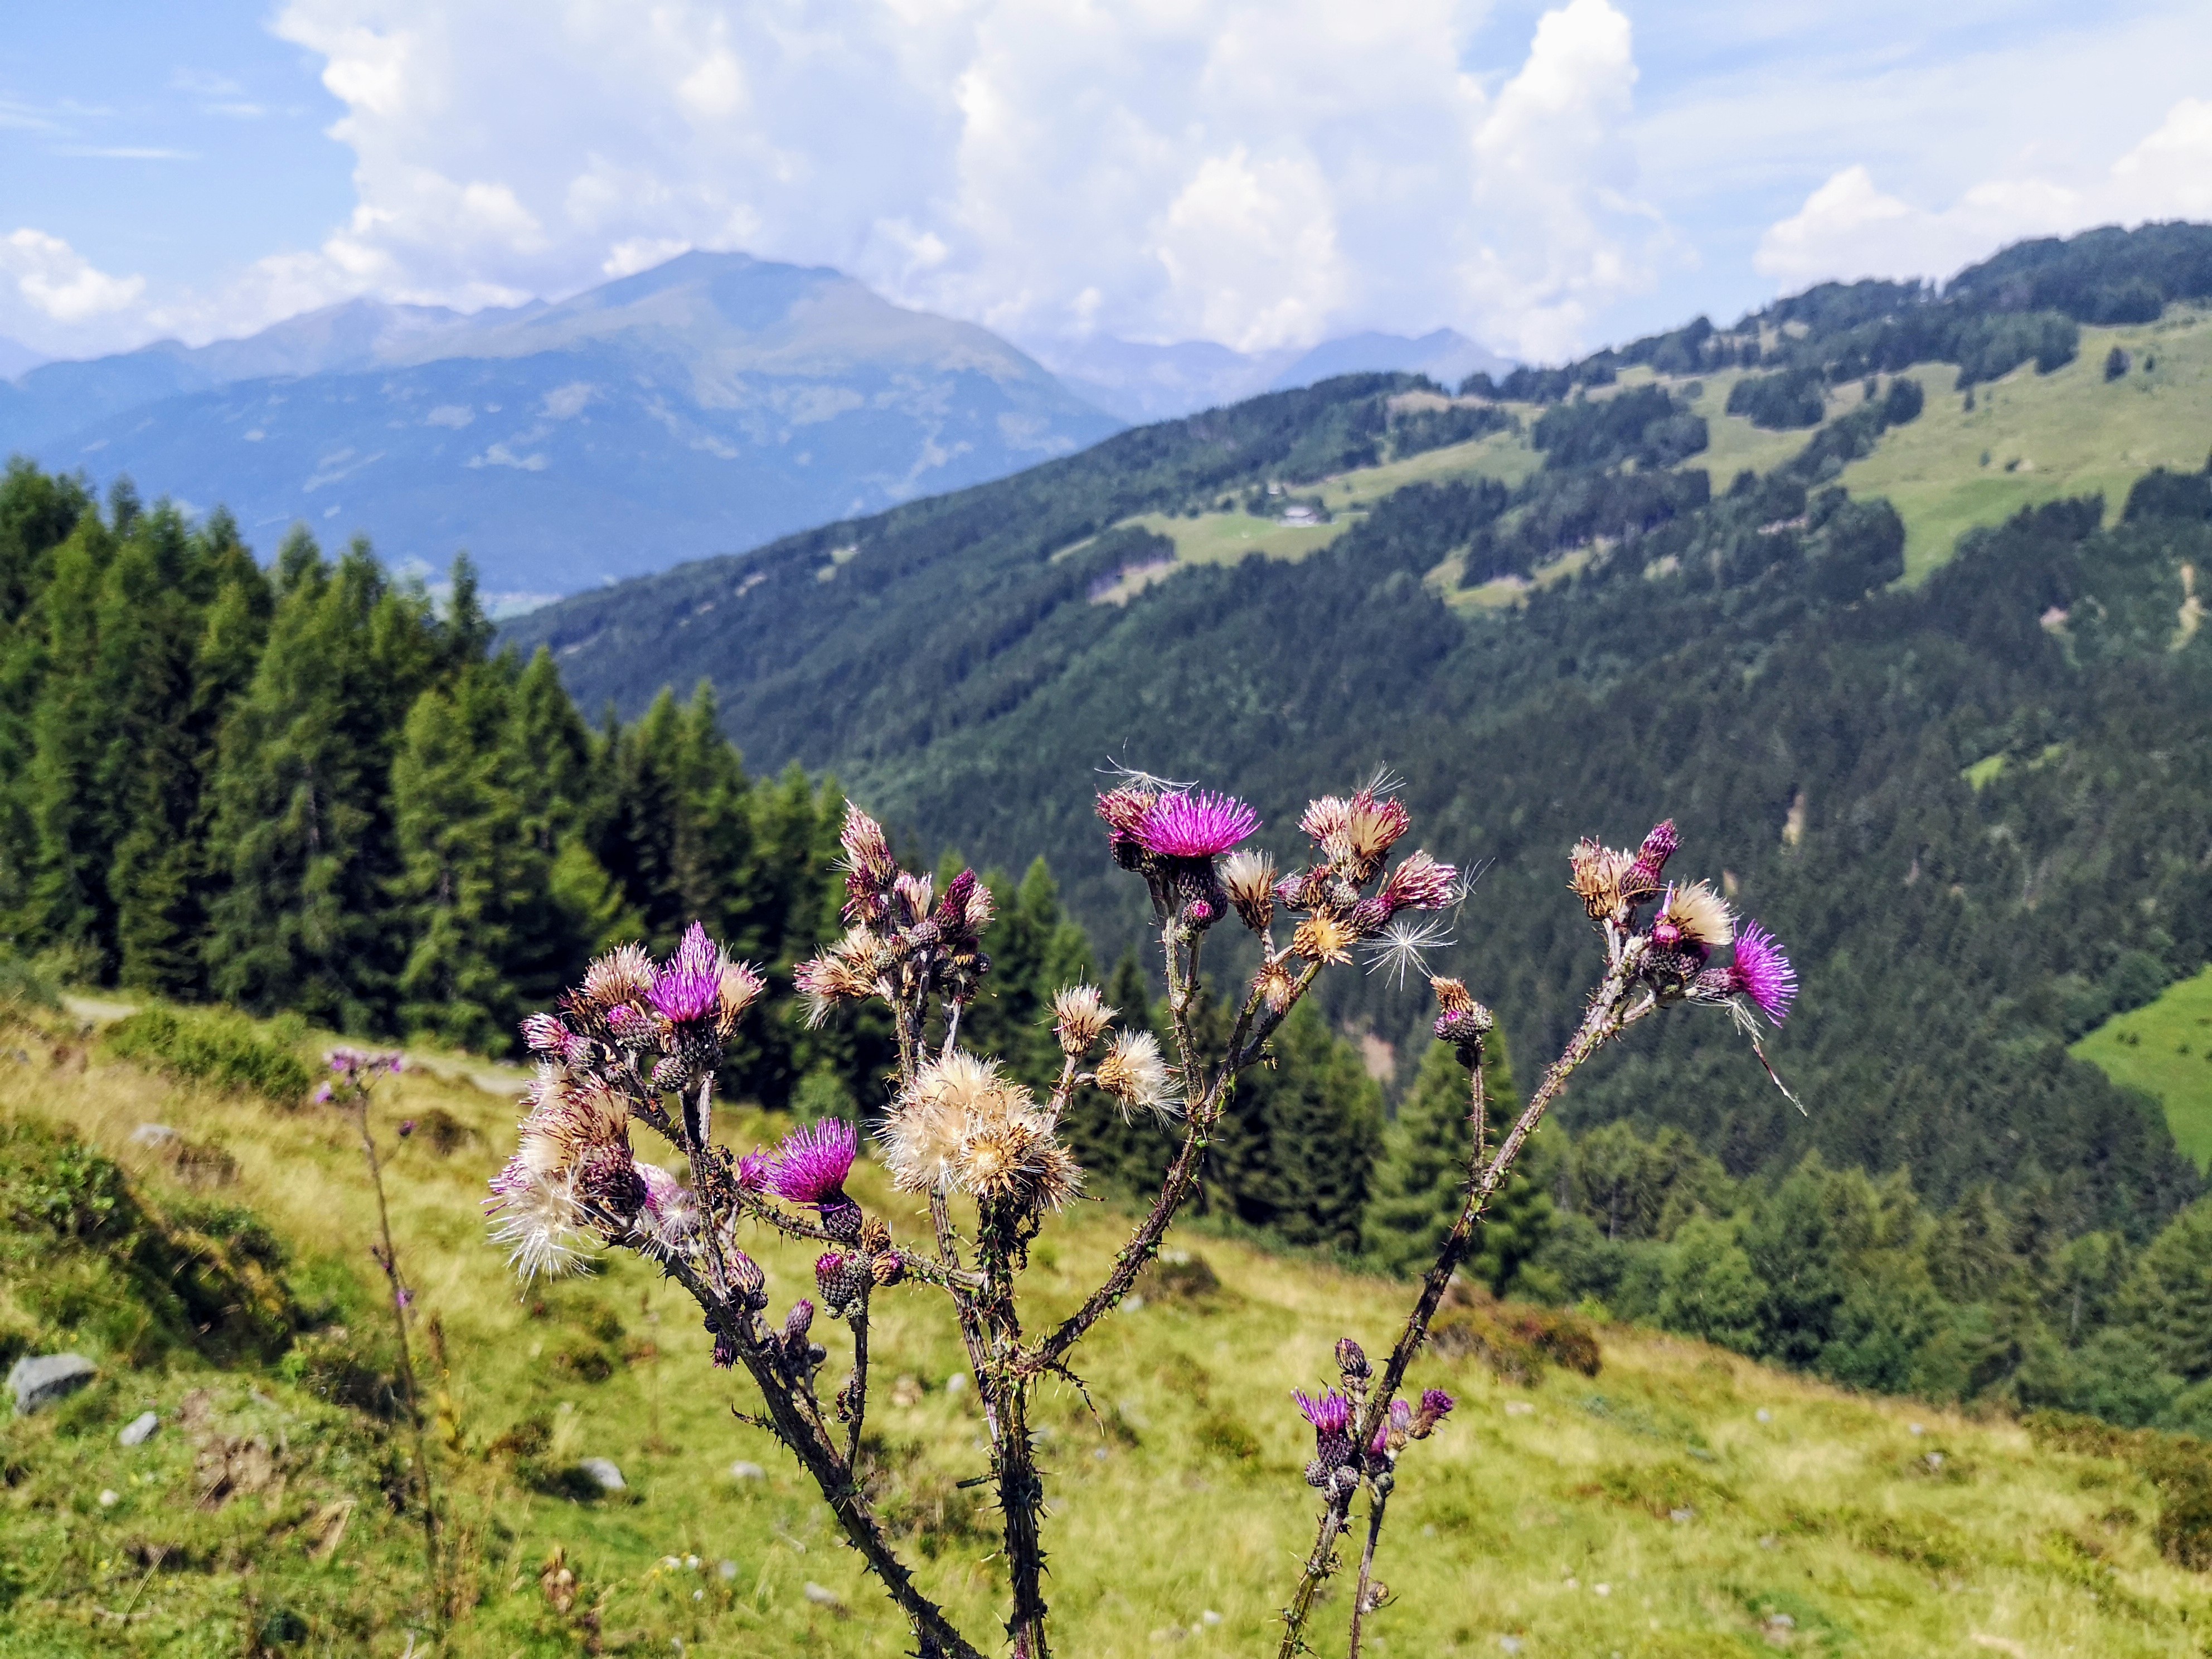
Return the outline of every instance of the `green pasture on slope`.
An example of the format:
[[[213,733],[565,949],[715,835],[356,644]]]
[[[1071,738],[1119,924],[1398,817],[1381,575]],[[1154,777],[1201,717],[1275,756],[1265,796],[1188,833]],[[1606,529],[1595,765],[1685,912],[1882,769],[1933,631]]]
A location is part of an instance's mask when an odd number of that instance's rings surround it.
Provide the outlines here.
[[[1996,383],[1976,387],[1971,412],[1949,365],[1929,364],[1905,372],[1920,378],[1928,398],[1919,419],[1885,433],[1872,454],[1846,467],[1839,481],[1859,498],[1888,498],[1906,521],[1906,580],[1917,580],[1949,558],[1959,536],[1971,526],[1999,523],[2023,507],[2063,497],[2103,494],[2109,519],[2116,519],[2135,480],[2154,466],[2191,471],[2202,469],[2212,447],[2212,313],[2175,307],[2158,323],[2117,327],[2083,327],[2075,360],[2046,376],[2026,364]],[[2133,364],[2124,376],[2106,381],[2105,362],[2115,346],[2129,354]]]
[[[696,1313],[634,1257],[580,1278],[520,1288],[485,1240],[478,1202],[513,1134],[512,1078],[421,1071],[391,1085],[381,1116],[447,1117],[391,1156],[392,1224],[417,1299],[448,1556],[466,1590],[459,1621],[440,1640],[422,1593],[418,1534],[383,1500],[381,1442],[285,1368],[128,1367],[87,1340],[106,1376],[64,1410],[0,1422],[0,1558],[6,1587],[0,1656],[482,1655],[897,1656],[908,1640],[788,1457],[730,1414],[749,1386],[712,1366]],[[1462,1403],[1444,1431],[1407,1456],[1377,1567],[1393,1597],[1368,1628],[1376,1656],[1605,1655],[1668,1659],[1778,1650],[1826,1656],[2197,1655],[2212,1610],[2206,1580],[2162,1560],[2153,1534],[2161,1501],[2137,1469],[2113,1457],[2049,1449],[2014,1423],[1831,1389],[1694,1342],[1613,1326],[1595,1378],[1556,1370],[1522,1386],[1466,1358],[1423,1357],[1408,1382],[1450,1388]],[[1411,1287],[1185,1232],[1221,1282],[1194,1297],[1159,1291],[1109,1319],[1075,1357],[1091,1395],[1050,1390],[1036,1416],[1054,1498],[1047,1533],[1060,1650],[1093,1659],[1272,1653],[1292,1565],[1310,1542],[1314,1498],[1300,1474],[1311,1443],[1288,1393],[1322,1382],[1339,1335],[1384,1346]],[[111,1060],[58,1024],[9,1032],[0,1116],[64,1125],[125,1164],[158,1204],[178,1195],[173,1164],[131,1133],[149,1121],[228,1152],[233,1171],[212,1195],[260,1215],[321,1295],[346,1274],[365,1286],[374,1209],[343,1118],[171,1083]],[[924,1585],[973,1631],[993,1630],[1006,1591],[988,1508],[962,1483],[983,1471],[982,1433],[946,1307],[913,1285],[878,1297],[871,1413],[885,1510]],[[1130,1223],[1111,1206],[1079,1204],[1032,1249],[1033,1317],[1062,1315],[1103,1269]],[[205,1499],[193,1448],[210,1431],[270,1448],[277,1477],[222,1502]],[[811,1290],[811,1250],[752,1235],[778,1310]],[[528,1472],[596,1455],[620,1465],[628,1491],[595,1502]],[[0,1277],[0,1313],[16,1324],[66,1313],[68,1288]],[[918,1219],[867,1163],[853,1189],[910,1238]],[[1341,1652],[1344,1581],[1323,1601],[1316,1650]],[[115,1428],[147,1407],[168,1423],[143,1449],[118,1446]],[[776,1124],[729,1112],[727,1138],[745,1147]],[[565,1610],[546,1592],[558,1561],[577,1581]],[[379,1314],[364,1288],[345,1310],[364,1329]],[[842,1377],[842,1331],[817,1323]],[[202,1429],[175,1420],[201,1390]]]
[[[2151,1004],[2112,1018],[2073,1044],[2071,1053],[2098,1066],[2117,1084],[2146,1091],[2160,1100],[2178,1146],[2202,1168],[2212,1164],[2212,968],[2170,987]]]

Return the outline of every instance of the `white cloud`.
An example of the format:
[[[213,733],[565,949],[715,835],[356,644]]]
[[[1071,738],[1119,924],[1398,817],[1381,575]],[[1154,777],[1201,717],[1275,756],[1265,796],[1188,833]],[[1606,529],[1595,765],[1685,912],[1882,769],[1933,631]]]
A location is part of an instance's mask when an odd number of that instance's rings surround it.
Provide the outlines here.
[[[1880,189],[1868,167],[1856,164],[1838,171],[1808,197],[1800,210],[1768,228],[1753,258],[1757,270],[1790,289],[1821,280],[1871,276],[1948,276],[2008,242],[2027,237],[2070,233],[2098,224],[2212,216],[2212,102],[2185,98],[2170,107],[2161,123],[2099,177],[2025,172],[1972,184],[1946,208],[1920,208]]]
[[[1457,325],[1508,347],[1573,342],[1594,307],[1644,282],[1663,241],[1632,204],[1633,166],[1620,139],[1636,76],[1626,18],[1607,0],[1569,0],[1542,19],[1525,64],[1470,67],[1483,0],[664,0],[649,9],[605,0],[547,8],[517,0],[289,0],[272,27],[322,59],[324,85],[345,107],[331,134],[354,151],[357,208],[318,250],[264,262],[202,313],[240,315],[302,295],[356,293],[465,307],[570,290],[696,246],[843,267],[896,298],[1036,339],[1101,331],[1157,340],[1203,335],[1249,345],[1304,343],[1344,328]]]
[[[0,275],[10,279],[19,297],[43,319],[64,325],[77,325],[131,307],[145,288],[145,278],[137,275],[118,277],[100,271],[62,239],[33,228],[21,228],[0,240]]]

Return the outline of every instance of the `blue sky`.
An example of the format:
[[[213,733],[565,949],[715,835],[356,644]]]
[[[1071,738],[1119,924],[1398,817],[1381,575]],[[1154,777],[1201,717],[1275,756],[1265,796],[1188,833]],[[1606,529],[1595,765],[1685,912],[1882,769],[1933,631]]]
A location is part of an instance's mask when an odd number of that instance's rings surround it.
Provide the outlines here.
[[[1625,0],[307,0],[185,6],[88,3],[14,9],[0,32],[0,333],[57,356],[237,333],[356,294],[466,307],[574,291],[695,245],[842,266],[900,301],[971,319],[1034,344],[1091,333],[1274,347],[1370,326],[1413,333],[1449,324],[1516,356],[1550,357],[1710,312],[1721,318],[1825,276],[1944,275],[2011,239],[2118,220],[2212,216],[2212,4],[1771,0],[1690,6]]]

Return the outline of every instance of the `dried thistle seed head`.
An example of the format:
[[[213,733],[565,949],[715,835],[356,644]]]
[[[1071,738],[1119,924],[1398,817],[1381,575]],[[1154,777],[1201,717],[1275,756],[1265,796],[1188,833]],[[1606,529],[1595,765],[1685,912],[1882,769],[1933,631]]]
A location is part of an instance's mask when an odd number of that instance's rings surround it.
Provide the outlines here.
[[[1440,863],[1424,850],[1416,850],[1389,874],[1379,893],[1389,913],[1408,908],[1434,910],[1444,908],[1456,902],[1461,892],[1455,867]]]
[[[1622,883],[1632,861],[1630,855],[1585,838],[1577,842],[1571,854],[1571,887],[1583,901],[1587,915],[1593,920],[1603,920],[1616,914],[1624,900]]]
[[[1095,809],[1097,816],[1106,823],[1117,839],[1136,842],[1138,832],[1158,797],[1156,791],[1133,786],[1118,788],[1098,795]]]
[[[570,1040],[574,1035],[556,1014],[539,1011],[529,1016],[522,1022],[521,1031],[529,1049],[534,1053],[558,1059],[564,1057]]]
[[[1182,1104],[1175,1077],[1163,1054],[1157,1039],[1151,1031],[1127,1030],[1118,1032],[1094,1073],[1097,1085],[1115,1097],[1126,1121],[1133,1109],[1148,1110],[1165,1121],[1179,1115]]]
[[[765,986],[765,976],[751,964],[726,960],[718,980],[714,1022],[717,1036],[725,1038],[732,1034],[742,1016],[757,1000]]]
[[[629,943],[595,959],[587,968],[581,988],[583,997],[603,1014],[617,1005],[638,1003],[647,994],[657,975],[648,954],[638,945]]]
[[[1255,975],[1254,982],[1264,1006],[1271,1012],[1279,1013],[1288,1006],[1296,991],[1298,974],[1288,953],[1267,961]]]
[[[1079,1058],[1095,1045],[1117,1012],[1105,1004],[1098,988],[1084,983],[1061,988],[1054,995],[1053,1025],[1062,1054],[1070,1059]]]
[[[1707,951],[1729,945],[1734,938],[1734,918],[1728,902],[1707,883],[1702,881],[1668,888],[1652,928],[1654,941],[1668,949],[1688,945]],[[1662,937],[1662,929],[1672,937]]]
[[[486,1204],[493,1243],[510,1249],[509,1266],[526,1280],[539,1276],[557,1277],[580,1269],[585,1258],[584,1246],[590,1242],[586,1211],[577,1192],[574,1170],[565,1166],[550,1170],[533,1168],[518,1155],[489,1182],[493,1196]]]
[[[888,1223],[879,1217],[870,1217],[863,1226],[860,1243],[863,1250],[872,1255],[889,1249],[891,1236]]]
[[[1009,1201],[1030,1212],[1059,1208],[1073,1197],[1080,1184],[1081,1170],[1041,1121],[1030,1114],[975,1124],[961,1146],[957,1184],[983,1202]]]
[[[1273,890],[1275,866],[1272,856],[1263,850],[1245,848],[1230,854],[1218,866],[1218,878],[1224,893],[1247,926],[1255,932],[1264,932],[1271,922],[1275,902]]]
[[[1323,850],[1325,856],[1331,840],[1341,833],[1350,813],[1351,803],[1346,797],[1327,795],[1311,800],[1300,820],[1300,829]]]
[[[1326,963],[1342,963],[1351,961],[1351,948],[1357,937],[1346,919],[1322,911],[1302,920],[1293,936],[1291,951],[1308,961]]]
[[[1370,790],[1362,790],[1348,801],[1340,826],[1322,844],[1333,864],[1354,884],[1364,884],[1374,873],[1409,825],[1409,814],[1401,802],[1393,798],[1379,798]]]
[[[1391,921],[1378,938],[1367,941],[1363,947],[1368,957],[1368,972],[1386,974],[1396,987],[1402,988],[1407,975],[1419,972],[1425,978],[1425,953],[1453,945],[1444,918],[1432,916],[1416,917],[1401,915]]]
[[[1435,978],[1430,981],[1441,1009],[1431,1030],[1437,1040],[1462,1047],[1462,1059],[1471,1066],[1477,1062],[1474,1048],[1495,1024],[1491,1012],[1471,996],[1463,982],[1455,979]]]
[[[889,1287],[902,1283],[906,1273],[906,1265],[903,1256],[899,1252],[888,1250],[872,1255],[870,1259],[869,1270],[874,1283],[880,1287]]]
[[[928,920],[934,903],[934,883],[932,875],[901,871],[895,878],[892,890],[894,919],[903,927],[915,927]]]

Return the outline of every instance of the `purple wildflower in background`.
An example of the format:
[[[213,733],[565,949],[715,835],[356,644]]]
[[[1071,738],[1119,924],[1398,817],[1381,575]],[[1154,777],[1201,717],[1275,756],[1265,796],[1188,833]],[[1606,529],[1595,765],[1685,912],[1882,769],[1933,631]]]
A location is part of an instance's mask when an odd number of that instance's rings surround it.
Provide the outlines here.
[[[1202,859],[1224,853],[1256,830],[1260,820],[1253,808],[1229,796],[1208,792],[1163,795],[1151,805],[1136,827],[1133,837],[1146,851],[1161,857]]]
[[[769,1184],[787,1201],[824,1209],[848,1203],[842,1188],[855,1158],[856,1140],[854,1129],[842,1120],[832,1118],[793,1132],[782,1143],[768,1173]]]
[[[708,938],[702,924],[695,921],[684,934],[676,954],[659,974],[647,994],[654,1008],[670,1021],[679,1024],[699,1020],[713,1012],[716,1004],[720,981],[720,951]]]
[[[1731,990],[1748,995],[1774,1024],[1780,1025],[1798,991],[1796,973],[1774,938],[1755,923],[1747,923],[1736,938],[1735,960],[1727,970]]]
[[[402,1121],[398,1127],[398,1134],[403,1139],[411,1136],[417,1126],[415,1119],[406,1119]]]
[[[1316,1431],[1317,1436],[1328,1437],[1342,1436],[1347,1431],[1352,1421],[1352,1411],[1351,1399],[1334,1389],[1325,1389],[1318,1398],[1309,1396],[1302,1391],[1294,1391],[1294,1397],[1301,1413]]]

